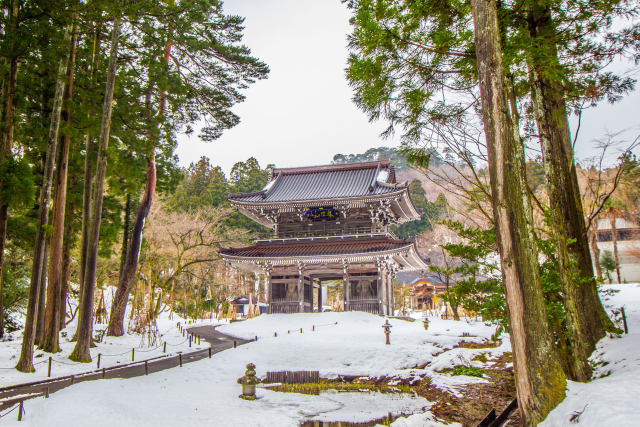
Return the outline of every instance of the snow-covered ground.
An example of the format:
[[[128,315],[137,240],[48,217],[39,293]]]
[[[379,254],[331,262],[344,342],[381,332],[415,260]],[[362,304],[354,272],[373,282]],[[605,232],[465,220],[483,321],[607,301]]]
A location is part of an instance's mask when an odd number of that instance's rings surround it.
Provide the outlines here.
[[[420,321],[413,322],[391,319],[391,345],[385,346],[382,317],[361,313],[351,312],[280,315],[264,315],[257,318],[220,327],[221,331],[242,338],[258,337],[258,341],[219,353],[210,359],[132,379],[111,379],[80,383],[56,393],[48,399],[39,398],[25,402],[26,415],[19,425],[13,415],[1,420],[4,425],[40,426],[109,426],[116,425],[155,426],[173,426],[187,423],[194,426],[230,425],[247,426],[295,426],[306,420],[358,422],[381,418],[389,413],[406,415],[391,424],[396,427],[439,426],[428,411],[432,403],[422,398],[396,394],[327,392],[316,395],[284,393],[258,388],[256,402],[238,399],[241,389],[236,380],[244,374],[246,363],[255,363],[258,376],[264,376],[267,371],[290,370],[318,370],[323,377],[350,375],[412,379],[424,375],[430,376],[432,383],[458,394],[460,385],[487,380],[465,376],[453,376],[439,371],[459,365],[481,366],[482,362],[473,359],[481,353],[489,360],[509,350],[508,336],[503,336],[499,347],[476,349],[453,347],[462,340],[478,342],[490,339],[496,328],[479,322],[431,319],[429,330],[425,331]],[[595,426],[612,425],[618,426],[637,425],[640,414],[635,401],[640,389],[640,285],[605,286],[605,302],[610,309],[625,305],[630,332],[627,336],[604,338],[593,359],[602,362],[597,369],[598,375],[610,374],[587,384],[568,383],[567,399],[544,421],[546,426],[566,426],[574,411],[585,411],[577,420],[581,425]]]
[[[167,342],[167,354],[174,354],[178,351],[184,352],[208,347],[210,345],[202,339],[199,346],[196,341],[189,349],[189,343],[176,326],[178,321],[185,325],[186,321],[175,314],[169,319],[169,312],[162,312],[157,321],[158,331],[155,342],[150,345],[147,335],[127,334],[121,337],[110,337],[104,336],[101,342],[96,343],[96,347],[91,349],[93,363],[77,363],[68,359],[75,345],[71,340],[77,326],[77,316],[62,332],[60,340],[61,352],[54,354],[50,354],[36,349],[34,353],[34,363],[35,373],[22,373],[14,369],[20,356],[22,336],[22,331],[16,331],[8,335],[5,340],[0,342],[0,387],[46,379],[48,372],[48,357],[52,355],[52,378],[86,372],[96,369],[98,353],[102,354],[100,367],[109,367],[131,362],[132,349],[135,348],[134,356],[136,361],[153,358],[163,354],[163,342]],[[107,324],[95,324],[94,329],[94,336],[106,330]],[[105,299],[109,308],[110,300],[105,291]],[[201,324],[213,324],[210,320]],[[195,323],[187,326],[195,326]]]
[[[569,382],[565,400],[549,414],[542,426],[557,426],[574,425],[599,427],[603,426],[640,426],[640,406],[637,401],[640,394],[640,284],[623,284],[601,286],[601,296],[604,304],[610,312],[624,306],[627,319],[629,333],[618,336],[607,336],[600,341],[591,359],[595,366],[594,375],[595,379],[588,383]],[[617,325],[622,327],[621,321]],[[620,319],[619,315],[615,318]]]
[[[220,331],[249,339],[258,336],[258,341],[219,353],[212,358],[143,377],[125,380],[113,379],[81,383],[56,393],[49,398],[26,401],[27,415],[20,425],[111,426],[115,424],[143,426],[176,426],[188,421],[190,425],[294,426],[307,419],[330,421],[365,421],[386,416],[390,412],[396,414],[425,413],[432,404],[423,398],[375,393],[344,393],[328,392],[315,396],[258,389],[258,400],[250,402],[238,398],[240,387],[235,381],[244,374],[246,363],[255,363],[258,376],[263,376],[267,371],[288,370],[318,370],[322,376],[335,377],[339,375],[383,376],[409,378],[426,374],[433,375],[438,382],[453,389],[459,384],[486,380],[478,378],[440,374],[433,371],[470,361],[477,353],[498,354],[509,348],[455,349],[453,353],[444,351],[463,340],[479,342],[490,338],[496,329],[479,322],[472,322],[432,319],[429,330],[425,331],[421,322],[410,322],[392,319],[391,345],[385,345],[381,316],[352,312],[261,316],[254,319],[222,326]],[[427,413],[396,421],[403,426],[439,425]],[[433,365],[423,370],[415,367],[429,362]],[[464,331],[469,337],[461,337]]]

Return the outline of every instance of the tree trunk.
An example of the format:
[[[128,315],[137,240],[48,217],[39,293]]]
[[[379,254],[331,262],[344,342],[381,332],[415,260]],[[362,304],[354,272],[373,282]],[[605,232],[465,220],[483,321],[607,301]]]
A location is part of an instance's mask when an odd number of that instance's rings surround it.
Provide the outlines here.
[[[471,0],[483,118],[488,154],[492,199],[509,319],[509,331],[512,345],[516,386],[521,416],[525,425],[536,425],[564,398],[565,376],[552,344],[542,292],[537,255],[532,235],[530,216],[522,197],[527,191],[522,185],[525,169],[521,144],[517,144],[507,102],[504,67],[502,56],[495,0]]]
[[[79,278],[79,295],[78,300],[80,305],[82,304],[83,288],[86,266],[86,258],[88,238],[91,205],[94,176],[94,168],[96,161],[95,157],[96,153],[95,140],[89,132],[85,137],[85,160],[84,165],[83,188],[82,222],[81,229],[80,257]],[[91,76],[90,89],[95,89],[97,53],[99,50],[101,30],[101,23],[96,27],[92,47]],[[94,111],[89,112],[89,118],[93,119],[94,115]],[[74,336],[74,340],[78,337]]]
[[[71,264],[71,251],[72,247],[71,240],[73,237],[73,220],[74,210],[72,205],[68,205],[64,239],[63,254],[63,260],[61,277],[62,291],[59,321],[59,330],[64,329],[66,325],[66,309],[69,291],[69,275]]]
[[[120,336],[124,334],[124,318],[129,295],[134,282],[135,273],[137,269],[144,225],[147,216],[151,206],[156,184],[156,177],[155,156],[152,154],[147,160],[147,169],[145,193],[138,209],[136,217],[131,234],[131,240],[128,246],[124,267],[122,271],[115,296],[111,307],[109,323],[107,335],[112,336]]]
[[[48,220],[51,186],[58,140],[58,135],[67,69],[67,59],[61,59],[59,65],[53,107],[51,115],[51,123],[48,140],[48,145],[39,202],[39,215],[34,248],[34,253],[27,311],[20,358],[15,369],[24,372],[33,372],[33,350],[37,311],[44,260],[45,230]],[[71,41],[71,30],[70,26],[65,30],[64,39],[65,45]]]
[[[114,88],[116,73],[118,50],[121,22],[120,17],[114,17],[110,54],[103,108],[95,182],[95,189],[91,211],[91,220],[89,226],[86,259],[86,268],[83,286],[84,290],[79,313],[76,345],[69,359],[80,362],[91,362],[90,350],[93,315],[93,296],[95,291],[99,236],[107,163],[107,151],[109,138]]]
[[[45,242],[41,273],[39,294],[36,324],[36,330],[34,344],[39,347],[43,342],[44,333],[45,313],[46,294],[47,278],[47,264],[49,249],[49,242]]]
[[[120,336],[124,334],[124,318],[128,300],[137,268],[144,224],[151,207],[156,185],[155,149],[157,138],[155,134],[150,131],[148,137],[153,142],[150,154],[147,158],[147,169],[145,191],[140,205],[138,209],[127,250],[123,268],[120,276],[117,290],[111,308],[107,336]],[[166,108],[166,92],[161,88],[159,99],[159,117],[161,121],[164,117]],[[171,46],[170,41],[165,45],[163,69],[166,74]],[[151,123],[151,86],[146,100],[148,117]]]
[[[617,239],[616,215],[611,208],[609,211],[609,219],[611,227],[612,240],[613,250],[613,254],[615,265],[617,280],[620,285],[621,281],[621,278]]]
[[[577,180],[562,84],[552,81],[551,75],[560,68],[555,41],[556,32],[549,7],[545,5],[535,5],[529,13],[528,22],[530,35],[536,48],[530,58],[530,69],[532,88],[532,100],[543,153],[543,161],[551,207],[552,224],[562,285],[571,356],[571,380],[588,381],[592,375],[588,358],[595,347],[596,342],[603,336],[606,328],[612,327],[598,296],[581,199]]]
[[[52,233],[51,237],[46,308],[45,311],[44,338],[40,346],[46,352],[55,353],[61,351],[59,344],[60,318],[62,299],[63,246],[64,242],[68,162],[71,139],[70,134],[70,102],[72,98],[77,38],[78,38],[77,28],[74,28],[71,44],[67,70],[67,82],[63,99],[66,108],[60,113],[65,123],[65,130],[60,139],[59,155],[56,170],[56,179],[54,185],[54,195],[52,225]],[[74,21],[78,19],[76,14]]]
[[[8,74],[3,83],[2,91],[3,97],[1,108],[0,123],[2,130],[0,134],[0,163],[6,162],[12,156],[14,125],[15,95],[17,82],[18,56],[14,56],[9,59]],[[6,236],[8,217],[8,203],[0,203],[0,339],[4,334],[3,286],[4,274],[4,255],[6,243]],[[19,2],[16,0],[12,0],[8,12],[8,22],[7,29],[11,34],[16,34],[18,22]]]
[[[131,221],[131,194],[127,191],[125,206],[125,212],[123,228],[123,238],[121,252],[121,260],[120,264],[119,281],[122,276],[126,260],[129,243],[129,238],[131,229],[130,225]]]

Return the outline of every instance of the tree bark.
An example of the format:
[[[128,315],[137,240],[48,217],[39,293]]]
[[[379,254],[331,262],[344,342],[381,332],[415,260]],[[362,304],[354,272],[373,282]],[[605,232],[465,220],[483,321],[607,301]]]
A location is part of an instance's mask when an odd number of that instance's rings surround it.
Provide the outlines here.
[[[65,230],[63,252],[63,260],[61,276],[62,292],[60,309],[59,324],[60,324],[59,329],[61,330],[65,328],[66,324],[66,307],[69,291],[69,275],[71,264],[71,251],[72,247],[71,240],[73,237],[73,218],[74,212],[73,205],[68,204],[67,209]]]
[[[60,316],[62,301],[62,288],[63,252],[64,240],[68,166],[69,152],[71,140],[70,133],[70,102],[72,98],[77,38],[78,38],[77,28],[74,28],[71,43],[67,73],[67,83],[64,94],[63,101],[66,105],[61,115],[66,127],[60,138],[59,156],[58,157],[56,179],[54,185],[54,195],[52,225],[52,233],[50,245],[50,250],[48,280],[44,328],[44,338],[40,346],[45,352],[55,353],[61,351],[59,344]]]
[[[49,242],[45,242],[41,273],[39,294],[36,324],[36,330],[34,344],[39,347],[42,344],[44,335],[45,311],[47,276],[47,264],[49,249]]]
[[[112,336],[120,336],[124,334],[124,318],[129,295],[134,282],[135,273],[137,269],[144,225],[147,216],[151,207],[154,192],[156,184],[156,177],[155,156],[152,154],[147,160],[147,169],[145,193],[137,212],[136,217],[131,234],[131,240],[128,246],[123,270],[119,280],[118,287],[111,307],[109,323],[107,335]]]
[[[509,329],[512,346],[517,395],[522,418],[524,425],[536,425],[564,398],[565,376],[552,344],[542,292],[539,270],[528,210],[522,198],[527,189],[522,186],[525,170],[523,148],[514,138],[514,131],[507,103],[504,68],[495,0],[471,0],[483,117],[487,147],[493,208],[509,317]]]
[[[96,161],[95,157],[96,153],[95,140],[91,134],[87,133],[85,137],[85,156],[83,182],[83,194],[82,217],[81,234],[80,253],[79,282],[80,284],[78,302],[82,305],[83,288],[86,266],[86,258],[89,228],[90,214],[94,176],[94,168]],[[100,39],[102,25],[101,23],[96,26],[92,47],[91,76],[91,80],[90,85],[91,89],[95,88],[97,53],[99,51]],[[91,120],[95,114],[92,110],[89,114]]]
[[[121,25],[120,17],[114,18],[109,62],[105,92],[98,150],[98,160],[95,179],[95,188],[91,212],[91,220],[89,226],[86,260],[86,269],[83,285],[84,289],[79,313],[76,345],[69,359],[80,362],[91,362],[90,350],[93,315],[93,296],[95,291],[99,236],[107,163],[107,152],[110,129],[113,98],[117,64],[118,47]]]
[[[45,228],[48,222],[49,207],[51,196],[51,187],[58,140],[58,135],[68,62],[66,58],[60,60],[56,84],[53,107],[51,115],[51,122],[48,140],[48,147],[45,162],[42,185],[40,190],[39,215],[35,243],[28,304],[20,357],[16,369],[23,372],[33,372],[33,350],[37,311],[44,260],[45,234]],[[70,26],[65,30],[64,39],[65,45],[71,41],[71,30]]]
[[[609,320],[598,296],[592,261],[577,177],[562,85],[552,79],[553,72],[560,69],[555,39],[555,30],[549,6],[535,4],[528,16],[529,33],[536,48],[530,58],[530,69],[532,88],[532,99],[543,155],[543,161],[551,209],[552,225],[563,292],[571,362],[570,379],[587,382],[591,376],[591,369],[588,359],[597,342],[612,325]]]
[[[125,211],[123,229],[123,238],[121,252],[121,260],[120,264],[119,281],[122,276],[124,270],[129,244],[129,239],[131,228],[130,224],[131,222],[131,194],[127,191],[125,206]]]
[[[17,82],[18,56],[14,56],[9,59],[8,75],[4,80],[2,89],[3,99],[1,107],[0,124],[2,128],[0,135],[0,163],[7,161],[12,156],[14,126],[15,96]],[[4,255],[6,243],[6,236],[8,217],[8,203],[1,203],[0,206],[0,339],[4,334],[3,286],[4,272]],[[8,21],[7,30],[14,35],[17,33],[19,6],[18,0],[12,0],[8,12]]]

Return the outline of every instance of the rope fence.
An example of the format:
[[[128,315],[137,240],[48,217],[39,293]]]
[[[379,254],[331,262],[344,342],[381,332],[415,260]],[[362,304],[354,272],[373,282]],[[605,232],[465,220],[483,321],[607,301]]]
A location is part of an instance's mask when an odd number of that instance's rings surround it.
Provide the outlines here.
[[[144,350],[133,347],[120,353],[115,353],[111,354],[107,353],[98,353],[97,360],[97,368],[101,369],[100,362],[106,357],[118,357],[130,354],[132,355],[132,362],[135,362],[135,353],[150,353],[162,349],[163,354],[167,352],[167,346],[175,347],[179,347],[192,340],[198,344],[200,344],[200,337],[188,331],[181,322],[177,322],[175,325],[165,331],[161,336],[161,337],[165,336],[174,329],[180,331],[182,335],[187,337],[184,340],[178,343],[171,343],[165,340],[154,347]],[[52,357],[47,358],[49,359],[33,363],[33,367],[49,363],[47,377],[51,378],[54,365],[73,366],[80,366],[84,365],[77,362],[59,360]],[[0,367],[0,370],[7,371],[16,369],[14,365],[11,367]],[[124,365],[115,365],[111,367],[126,366]],[[191,342],[188,346],[191,347]]]
[[[8,415],[14,411],[19,407],[20,407],[21,403],[17,403],[9,410],[4,413],[0,413],[0,420]]]
[[[177,362],[176,366],[183,367],[183,361],[194,361],[207,356],[196,358],[196,356],[208,353],[208,359],[215,353],[228,349],[224,347],[214,348],[210,347],[185,353],[179,351],[175,353],[166,353],[166,346],[179,347],[188,342],[191,347],[191,341],[200,340],[201,336],[188,330],[181,322],[177,322],[175,327],[186,337],[182,342],[173,344],[166,341],[152,349],[138,350],[138,353],[148,353],[162,348],[164,354],[147,359],[137,361],[133,360],[135,352],[135,347],[122,353],[110,354],[99,353],[97,369],[60,377],[50,378],[44,380],[4,387],[0,388],[0,393],[4,393],[24,387],[32,387],[56,383],[63,384],[61,388],[74,384],[74,381],[105,378],[107,372],[123,369],[130,368],[136,365],[144,365],[144,374],[149,375],[149,362],[171,358]],[[0,415],[0,419],[19,409],[18,420],[20,421],[25,413],[24,406],[24,400],[40,396],[49,397],[50,390],[48,386],[42,388],[43,392],[32,394],[28,397],[24,397],[10,409]],[[130,352],[132,356],[132,362],[108,367],[100,367],[100,362],[103,357],[112,357],[123,356]],[[33,364],[35,365],[49,363],[48,377],[51,377],[51,368],[53,363],[70,366],[80,366],[76,363],[66,362],[50,358]],[[339,325],[337,322],[322,324],[312,325],[310,330],[315,332],[316,328]],[[296,332],[303,333],[304,327],[293,330],[288,330],[287,333]],[[232,339],[232,348],[236,348],[238,344],[236,339]],[[242,343],[252,341],[238,338]],[[13,366],[9,368],[0,368],[4,370],[15,369]],[[277,332],[274,332],[274,337],[278,336]],[[258,335],[253,340],[257,341]],[[166,365],[161,369],[167,369]]]

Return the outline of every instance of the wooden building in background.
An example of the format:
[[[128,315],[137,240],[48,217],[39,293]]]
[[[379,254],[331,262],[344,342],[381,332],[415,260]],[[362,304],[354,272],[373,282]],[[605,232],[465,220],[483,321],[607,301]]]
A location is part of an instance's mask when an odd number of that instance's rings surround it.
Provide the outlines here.
[[[396,272],[405,269],[423,269],[428,266],[418,253],[414,241],[398,239],[389,231],[389,226],[419,219],[420,215],[410,199],[407,183],[398,184],[390,160],[360,163],[283,169],[274,169],[264,189],[255,193],[229,195],[229,199],[232,205],[249,218],[274,230],[272,238],[257,241],[250,247],[228,248],[219,251],[228,265],[248,271],[265,274],[267,278],[267,302],[270,313],[312,312],[316,301],[321,312],[323,281],[342,281],[344,285],[344,309],[383,314],[393,314],[393,282]]]

